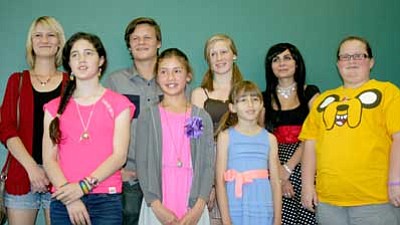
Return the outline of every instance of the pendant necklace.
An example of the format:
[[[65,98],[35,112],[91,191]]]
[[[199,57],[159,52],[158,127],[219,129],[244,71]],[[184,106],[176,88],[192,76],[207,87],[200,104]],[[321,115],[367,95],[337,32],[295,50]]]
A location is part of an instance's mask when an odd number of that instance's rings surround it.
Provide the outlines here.
[[[35,78],[40,84],[43,88],[45,86],[48,85],[46,84],[50,82],[52,77],[51,75],[44,81],[40,80],[38,75],[34,73],[33,74]]]
[[[294,82],[294,83],[290,85],[287,87],[282,87],[278,85],[277,86],[277,93],[280,94],[283,98],[288,99],[292,94],[292,92],[296,90],[296,82]]]
[[[91,120],[96,104],[97,103],[94,103],[89,114],[88,119],[85,125],[82,115],[79,107],[77,102],[75,100],[75,103],[77,110],[80,121],[83,128],[83,131],[81,135],[80,136],[80,141],[87,140],[90,138],[90,133],[89,135],[88,129],[90,125]]]
[[[178,168],[182,168],[183,167],[183,163],[181,158],[182,156],[182,152],[184,144],[185,143],[181,143],[180,148],[178,149],[176,145],[175,146],[175,141],[173,137],[171,128],[169,122],[166,110],[165,106],[163,111],[164,115],[170,136],[173,144],[174,150],[178,155],[176,165]],[[185,114],[183,124],[182,122],[182,127],[184,127],[184,124],[187,118],[187,107],[185,102]],[[185,133],[183,128],[182,135],[182,140],[184,140],[184,135]],[[179,150],[179,152],[177,151]]]

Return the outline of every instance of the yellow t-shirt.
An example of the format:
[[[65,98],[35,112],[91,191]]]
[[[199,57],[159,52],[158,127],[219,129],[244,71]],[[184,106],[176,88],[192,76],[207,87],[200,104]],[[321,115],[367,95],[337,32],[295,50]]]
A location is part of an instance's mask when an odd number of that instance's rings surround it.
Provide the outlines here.
[[[316,157],[317,167],[316,190],[320,201],[326,203],[339,206],[352,206],[384,203],[388,202],[387,181],[388,183],[389,159],[393,133],[400,132],[400,92],[398,88],[389,82],[382,82],[374,80],[370,80],[359,88],[351,89],[341,87],[324,92],[315,100],[309,115],[304,123],[299,140],[316,140]]]

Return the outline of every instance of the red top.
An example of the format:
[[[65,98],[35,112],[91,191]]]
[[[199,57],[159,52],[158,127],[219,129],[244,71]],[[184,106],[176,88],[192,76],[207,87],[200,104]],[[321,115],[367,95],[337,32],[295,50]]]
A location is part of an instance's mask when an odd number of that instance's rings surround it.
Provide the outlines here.
[[[7,139],[18,136],[21,140],[30,155],[32,155],[33,127],[34,120],[33,116],[34,112],[33,89],[31,82],[29,71],[25,70],[23,73],[23,78],[20,96],[20,125],[18,130],[17,127],[17,105],[18,93],[20,74],[19,72],[13,73],[10,77],[8,81],[2,107],[1,114],[2,120],[0,124],[0,141],[6,146]],[[24,168],[13,156],[9,155],[11,159],[9,171],[7,176],[6,187],[7,193],[15,195],[20,195],[28,193],[30,190],[30,183],[28,175]],[[68,75],[64,73],[63,76],[63,85],[64,87],[68,79]]]
[[[284,125],[282,126],[278,126],[274,131],[274,135],[276,136],[278,143],[288,144],[295,143],[300,141],[298,138],[299,135],[302,127],[301,125]]]

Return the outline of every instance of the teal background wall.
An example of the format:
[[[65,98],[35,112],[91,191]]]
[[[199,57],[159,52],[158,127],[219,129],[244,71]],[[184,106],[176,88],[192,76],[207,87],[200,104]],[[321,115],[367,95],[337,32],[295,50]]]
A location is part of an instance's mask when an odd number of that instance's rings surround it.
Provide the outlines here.
[[[371,77],[383,80],[388,80],[400,86],[400,77],[398,73],[400,46],[400,0],[337,0],[333,1],[301,0],[272,1],[268,0],[203,0],[199,1],[183,0],[147,0],[143,1],[131,0],[110,1],[106,0],[70,0],[66,1],[52,0],[0,0],[0,100],[2,100],[7,80],[12,72],[21,70],[27,67],[25,56],[25,42],[28,29],[33,19],[42,15],[55,16],[63,26],[67,37],[78,31],[93,32],[100,36],[106,47],[108,53],[109,65],[106,76],[115,69],[132,66],[123,38],[125,27],[134,17],[147,16],[155,18],[161,26],[163,38],[162,48],[178,47],[188,54],[195,72],[194,87],[199,85],[206,66],[203,56],[204,44],[207,38],[216,33],[226,33],[234,39],[239,50],[238,63],[246,78],[255,81],[263,91],[265,87],[263,63],[266,51],[272,45],[279,42],[291,42],[299,48],[306,61],[308,82],[316,84],[323,90],[335,87],[341,84],[335,65],[335,54],[337,46],[341,39],[350,34],[362,36],[369,40],[372,46],[376,61]],[[4,160],[5,149],[0,147],[0,160]],[[44,224],[41,219],[37,224]]]

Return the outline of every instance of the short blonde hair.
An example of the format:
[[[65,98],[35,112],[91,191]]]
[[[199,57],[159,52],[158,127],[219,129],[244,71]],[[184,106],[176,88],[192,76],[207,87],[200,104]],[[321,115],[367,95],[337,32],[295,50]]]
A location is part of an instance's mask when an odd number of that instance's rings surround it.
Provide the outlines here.
[[[59,48],[56,54],[56,59],[55,66],[58,67],[61,65],[62,61],[62,49],[64,45],[66,40],[65,39],[64,31],[62,27],[58,21],[53,17],[49,16],[43,16],[36,18],[32,23],[29,29],[27,38],[26,43],[26,58],[28,65],[32,68],[34,67],[35,61],[36,56],[35,55],[32,44],[32,37],[34,30],[38,24],[41,24],[50,28],[50,29],[55,31],[59,40]]]

